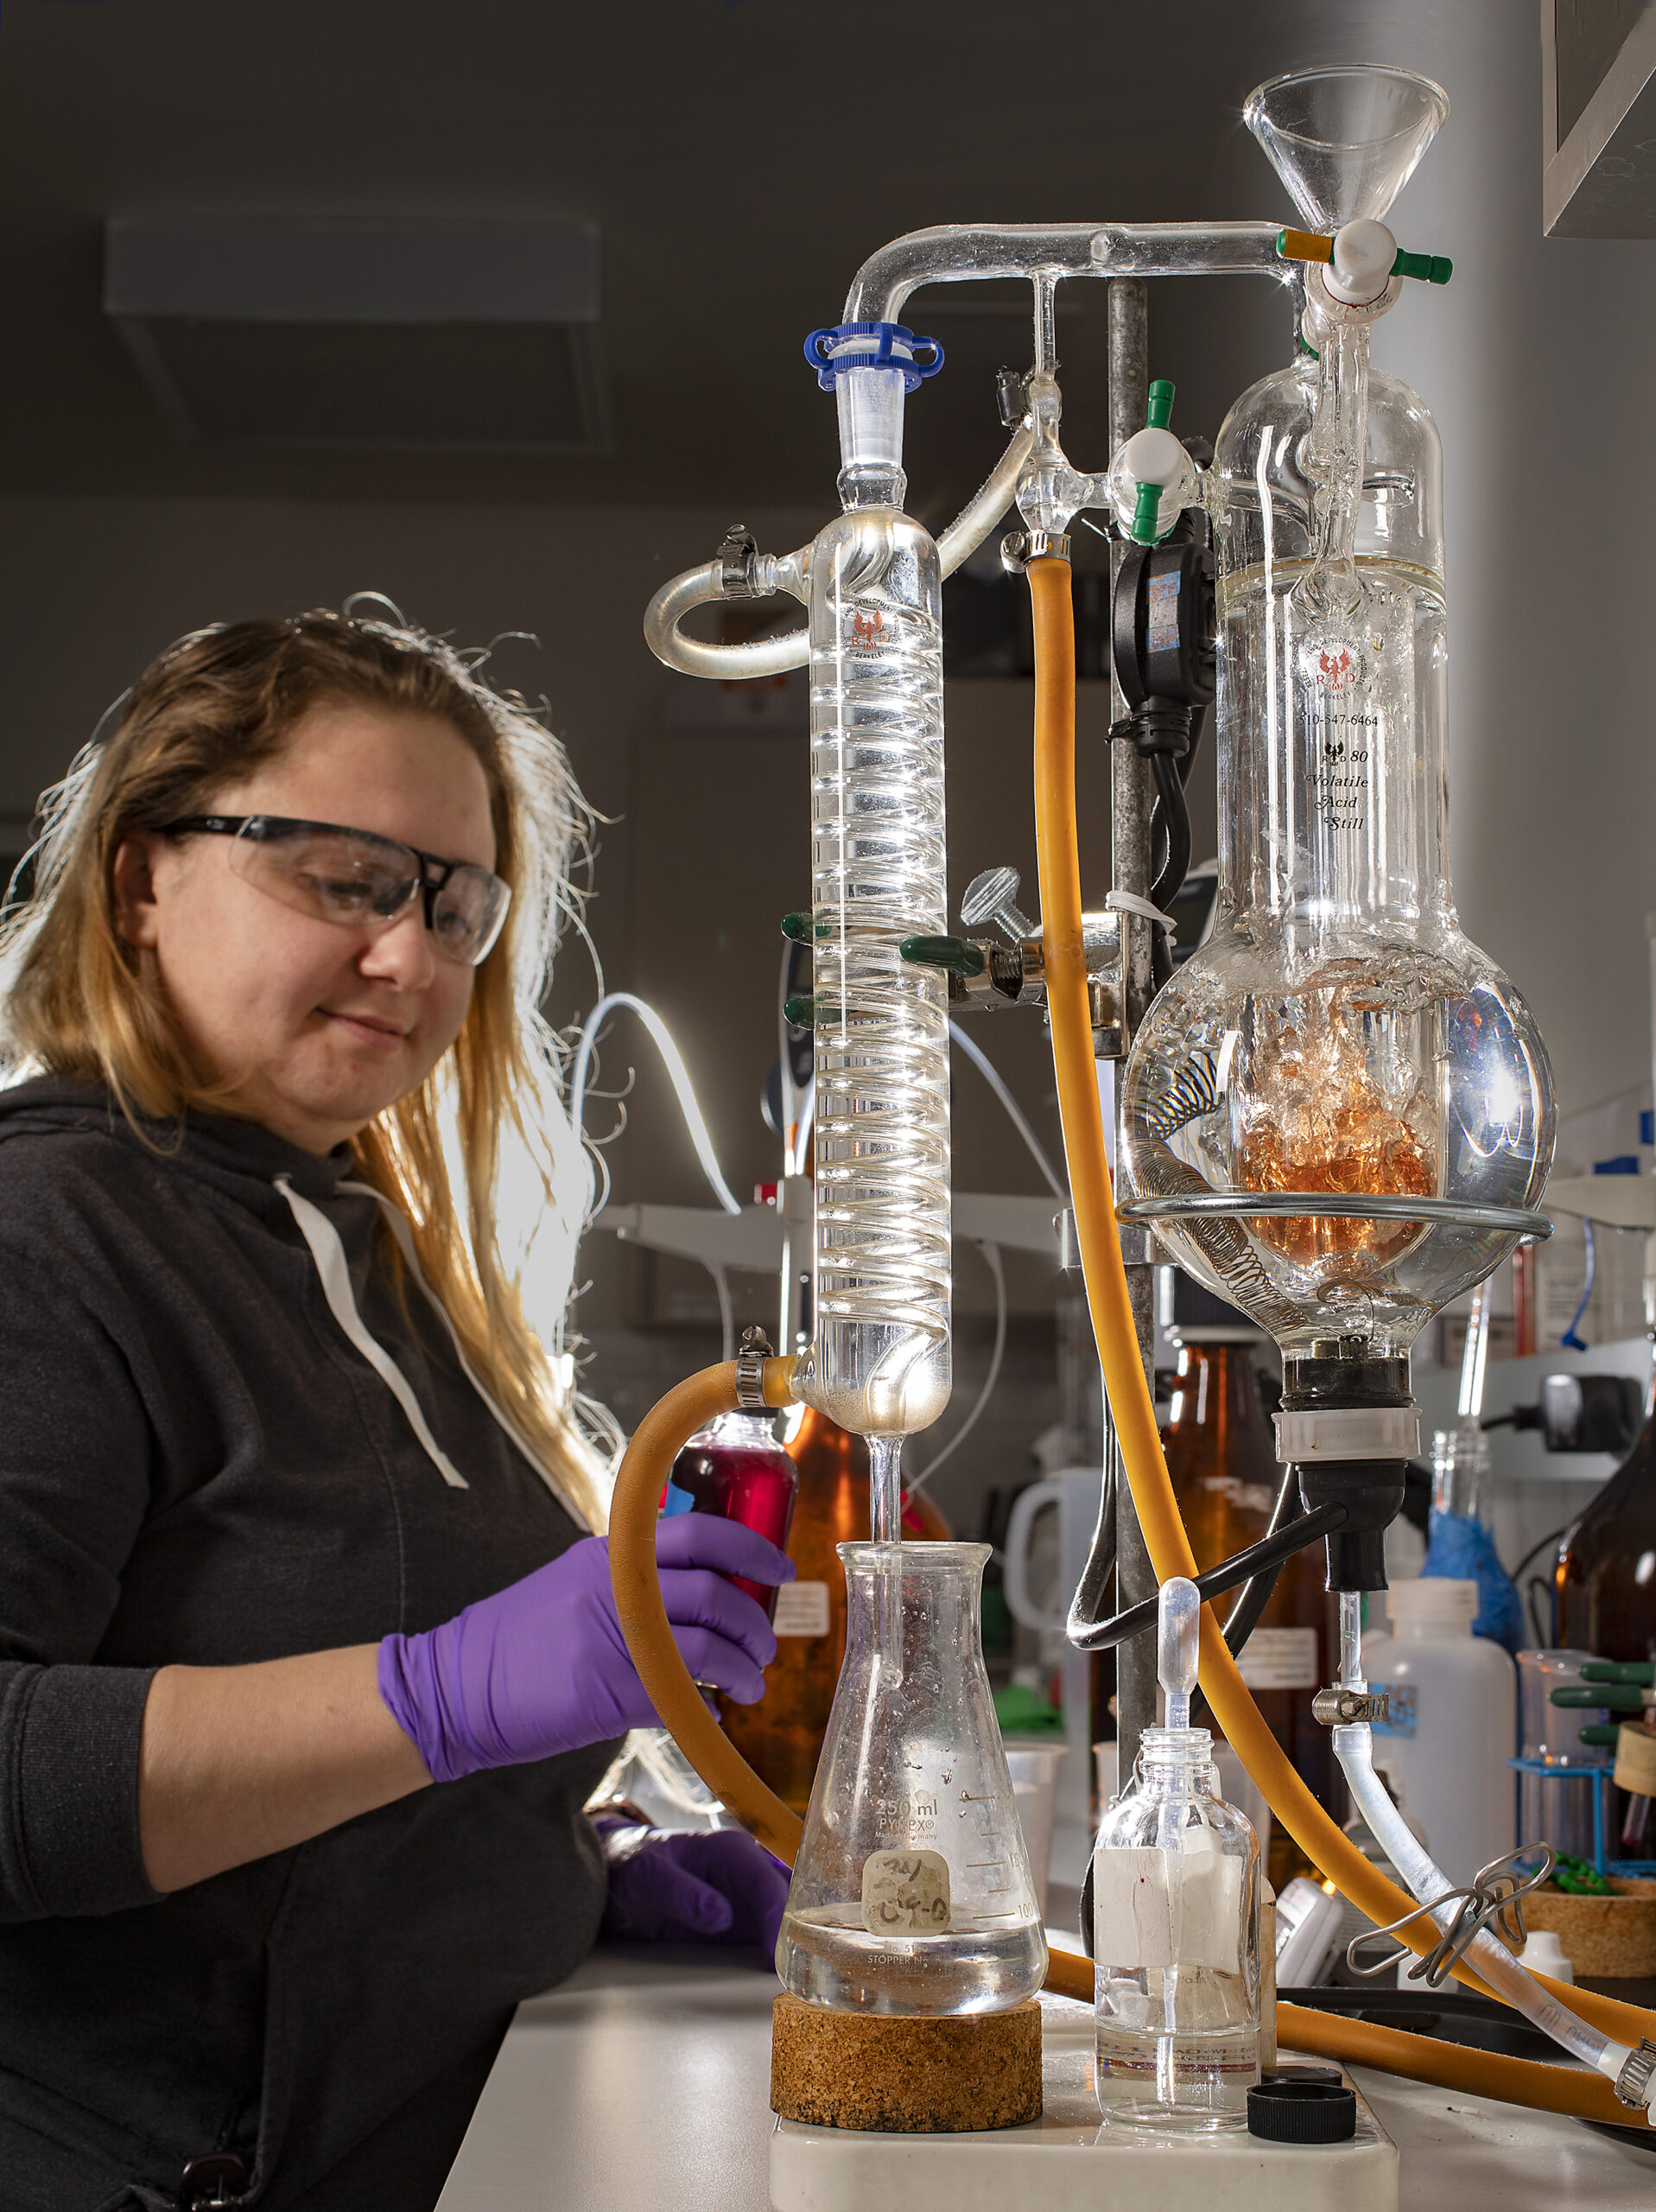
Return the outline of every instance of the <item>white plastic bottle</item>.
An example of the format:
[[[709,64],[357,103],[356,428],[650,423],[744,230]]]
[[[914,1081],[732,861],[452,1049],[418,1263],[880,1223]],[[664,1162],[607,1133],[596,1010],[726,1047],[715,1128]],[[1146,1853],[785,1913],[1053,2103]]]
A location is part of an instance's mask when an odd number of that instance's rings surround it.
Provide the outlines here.
[[[1374,1726],[1374,1758],[1408,1816],[1423,1828],[1431,1856],[1457,1885],[1469,1884],[1480,1868],[1515,1848],[1515,1776],[1506,1763],[1515,1752],[1515,1668],[1502,1647],[1471,1633],[1480,1599],[1475,1581],[1426,1577],[1398,1583],[1386,1593],[1393,1633],[1363,1639],[1363,1668],[1372,1689],[1388,1692],[1389,1719]]]

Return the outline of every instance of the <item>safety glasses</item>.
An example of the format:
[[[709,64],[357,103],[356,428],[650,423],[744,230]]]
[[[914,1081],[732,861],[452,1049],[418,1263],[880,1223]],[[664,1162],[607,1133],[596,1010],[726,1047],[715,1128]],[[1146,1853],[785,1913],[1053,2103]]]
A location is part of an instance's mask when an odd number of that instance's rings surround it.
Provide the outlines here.
[[[511,899],[511,887],[477,864],[448,861],[367,831],[328,823],[264,815],[201,815],[165,824],[163,835],[220,835],[231,838],[230,865],[238,876],[294,911],[355,930],[378,934],[394,925],[417,896],[422,899],[424,923],[444,957],[473,967],[484,959],[498,938]]]

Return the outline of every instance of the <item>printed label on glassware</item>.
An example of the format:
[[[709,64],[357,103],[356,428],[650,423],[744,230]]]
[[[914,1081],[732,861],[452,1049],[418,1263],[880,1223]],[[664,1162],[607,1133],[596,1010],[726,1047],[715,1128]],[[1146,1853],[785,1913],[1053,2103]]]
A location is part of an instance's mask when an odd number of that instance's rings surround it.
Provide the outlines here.
[[[828,1635],[830,1624],[828,1585],[824,1581],[806,1580],[781,1585],[778,1590],[773,1629],[778,1638],[786,1636],[814,1637]]]
[[[1374,1719],[1371,1724],[1374,1734],[1401,1738],[1413,1738],[1417,1730],[1418,1685],[1370,1682],[1370,1693],[1384,1694],[1386,1700],[1386,1713],[1385,1719]]]
[[[1100,1848],[1094,1858],[1094,1955],[1101,1969],[1129,1972],[1181,1966],[1235,1973],[1240,1961],[1243,1860],[1213,1849],[1204,1830],[1187,1831],[1186,1847],[1177,1857],[1152,1847]]]
[[[949,1863],[942,1853],[931,1850],[874,1852],[865,1860],[862,1878],[862,1910],[865,1927],[873,1936],[902,1933],[942,1934],[950,1927],[950,1884]]]
[[[1314,1628],[1255,1628],[1236,1658],[1240,1673],[1250,1690],[1317,1688],[1321,1684],[1317,1632]]]

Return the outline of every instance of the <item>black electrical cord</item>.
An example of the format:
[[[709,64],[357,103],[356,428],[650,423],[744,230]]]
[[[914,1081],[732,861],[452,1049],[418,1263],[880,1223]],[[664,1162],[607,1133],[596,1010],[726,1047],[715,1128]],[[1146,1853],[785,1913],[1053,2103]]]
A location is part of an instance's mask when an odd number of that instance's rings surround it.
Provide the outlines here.
[[[1204,1601],[1228,1592],[1346,1525],[1348,1516],[1345,1505],[1331,1500],[1298,1518],[1274,1535],[1267,1535],[1215,1568],[1196,1577],[1196,1587]],[[1071,1622],[1067,1638],[1074,1649],[1090,1651],[1108,1649],[1157,1626],[1159,1596],[1147,1599],[1105,1622],[1082,1626]]]
[[[1156,813],[1166,836],[1166,858],[1151,888],[1152,902],[1164,912],[1183,885],[1191,857],[1190,825],[1179,762],[1170,753],[1157,751],[1150,756],[1158,796]]]
[[[1279,1561],[1270,1569],[1251,1577],[1243,1587],[1225,1623],[1223,1631],[1227,1645],[1234,1657],[1239,1655],[1274,1593],[1285,1561]],[[1298,1495],[1297,1469],[1286,1465],[1266,1534],[1266,1539],[1276,1535],[1287,1522]]]

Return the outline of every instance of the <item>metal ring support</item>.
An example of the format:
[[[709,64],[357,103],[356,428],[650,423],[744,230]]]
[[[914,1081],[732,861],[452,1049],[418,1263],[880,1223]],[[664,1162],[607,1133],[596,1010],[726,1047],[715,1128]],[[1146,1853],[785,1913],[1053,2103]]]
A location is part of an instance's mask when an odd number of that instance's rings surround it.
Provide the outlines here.
[[[1545,1215],[1522,1209],[1424,1197],[1287,1192],[1234,1192],[1217,1191],[1129,1199],[1117,1205],[1118,1219],[1135,1222],[1236,1217],[1351,1218],[1370,1220],[1429,1221],[1518,1236],[1539,1243],[1551,1237],[1554,1225]]]

